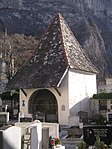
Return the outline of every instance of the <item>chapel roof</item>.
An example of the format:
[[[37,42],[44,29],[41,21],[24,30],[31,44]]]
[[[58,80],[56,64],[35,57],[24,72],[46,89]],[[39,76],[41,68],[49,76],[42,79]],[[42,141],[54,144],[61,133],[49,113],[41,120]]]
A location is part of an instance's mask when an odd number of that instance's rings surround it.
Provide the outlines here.
[[[63,76],[67,71],[68,67],[78,70],[83,71],[95,73],[97,73],[97,70],[92,63],[88,58],[84,52],[84,51],[73,34],[71,30],[64,19],[61,15],[62,14],[57,14],[53,19],[44,35],[43,36],[40,41],[37,49],[34,56],[32,56],[30,60],[19,69],[7,86],[7,89],[26,88],[39,88],[46,87],[44,88],[52,87],[56,87]]]

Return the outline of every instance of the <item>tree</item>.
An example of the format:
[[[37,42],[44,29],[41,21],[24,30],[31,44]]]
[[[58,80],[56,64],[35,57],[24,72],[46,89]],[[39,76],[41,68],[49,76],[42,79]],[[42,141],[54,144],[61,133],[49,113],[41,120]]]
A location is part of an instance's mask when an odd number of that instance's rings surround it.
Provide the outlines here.
[[[2,83],[6,83],[12,79],[13,76],[22,65],[34,54],[34,52],[37,48],[38,44],[38,40],[34,37],[32,36],[28,36],[16,34],[12,35],[7,34],[7,30],[6,29],[5,34],[0,32],[0,69],[2,66],[2,68],[0,72],[0,76],[2,81]],[[18,103],[19,98],[18,96],[19,94],[15,92],[13,94],[12,91],[5,91],[7,92],[3,92],[0,96],[2,100],[2,101],[7,102],[7,100],[10,100],[11,104],[11,112],[13,116],[14,103]],[[4,80],[8,79],[5,82]],[[19,111],[19,108],[18,109]]]
[[[15,108],[18,109],[18,113],[19,111],[19,90],[14,90],[12,91],[6,91],[1,94],[0,93],[0,97],[2,100],[3,107],[7,105],[8,105],[8,110],[9,110],[10,114],[10,117],[13,117],[14,115],[13,111]],[[10,105],[7,104],[9,104],[9,100],[10,101]]]
[[[1,53],[0,58],[2,63],[4,63],[2,71],[4,71],[4,73],[8,81],[10,81],[10,80],[16,72],[18,69],[20,67],[32,56],[38,45],[38,41],[35,37],[31,36],[19,35],[20,34],[9,35],[8,36],[7,31],[5,31],[5,34],[1,34],[0,37],[0,55]]]

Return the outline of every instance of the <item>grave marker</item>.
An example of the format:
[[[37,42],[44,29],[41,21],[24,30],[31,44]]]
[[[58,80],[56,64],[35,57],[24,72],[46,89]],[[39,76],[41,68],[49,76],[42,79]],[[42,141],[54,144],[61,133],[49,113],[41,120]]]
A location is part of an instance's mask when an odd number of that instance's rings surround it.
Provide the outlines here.
[[[83,129],[84,141],[89,145],[94,145],[96,138],[95,136],[98,135],[99,135],[99,136],[102,142],[103,141],[105,144],[110,145],[112,141],[112,126],[93,125],[92,126],[90,125],[87,126],[84,126]]]

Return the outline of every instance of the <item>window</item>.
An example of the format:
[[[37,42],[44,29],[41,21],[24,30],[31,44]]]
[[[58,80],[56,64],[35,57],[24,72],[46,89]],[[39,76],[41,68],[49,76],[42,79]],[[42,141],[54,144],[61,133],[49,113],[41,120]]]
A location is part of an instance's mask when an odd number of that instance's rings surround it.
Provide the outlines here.
[[[65,105],[62,105],[61,110],[64,111],[65,111]]]

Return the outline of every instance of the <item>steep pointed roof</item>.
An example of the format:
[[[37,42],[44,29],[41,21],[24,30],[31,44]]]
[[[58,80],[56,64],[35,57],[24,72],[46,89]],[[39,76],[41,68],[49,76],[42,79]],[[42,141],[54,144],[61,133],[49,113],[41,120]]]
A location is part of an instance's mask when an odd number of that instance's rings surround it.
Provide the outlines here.
[[[56,87],[68,68],[69,67],[79,70],[89,72],[96,73],[97,71],[96,69],[89,59],[88,59],[80,45],[67,24],[64,19],[60,14],[57,14],[54,18],[43,37],[42,38],[36,51],[35,50],[35,55],[30,59],[31,60],[21,67],[7,86],[8,89],[21,88],[28,88],[47,87]]]

